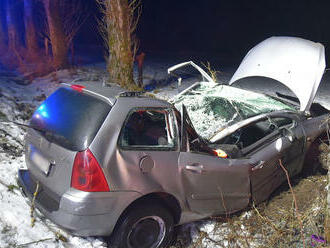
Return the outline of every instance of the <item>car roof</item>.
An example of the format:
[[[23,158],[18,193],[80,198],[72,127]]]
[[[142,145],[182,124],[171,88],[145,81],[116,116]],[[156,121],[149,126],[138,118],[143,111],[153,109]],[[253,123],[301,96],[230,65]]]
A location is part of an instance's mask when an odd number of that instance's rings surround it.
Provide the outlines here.
[[[113,105],[116,100],[116,96],[117,96],[124,90],[118,86],[119,85],[113,84],[107,85],[102,82],[92,82],[94,83],[87,82],[89,83],[83,82],[72,82],[70,83],[62,83],[62,86],[66,87],[70,87],[74,85],[83,86],[85,91],[86,90],[97,95],[102,98],[105,98]]]
[[[130,108],[138,107],[155,108],[164,108],[173,107],[173,105],[167,101],[152,97],[144,96],[120,96],[117,98],[117,102],[121,104],[126,104],[124,105]]]
[[[123,92],[123,89],[117,85],[113,84],[109,86],[104,85],[102,82],[96,82],[92,84],[88,83],[82,83],[63,83],[62,86],[66,87],[70,87],[76,85],[83,86],[84,88],[83,90],[98,97],[111,103],[111,105],[114,105],[116,101],[120,99],[120,102],[124,103],[132,107],[161,107],[161,108],[174,106],[168,102],[164,100],[153,97],[146,95],[141,92]]]

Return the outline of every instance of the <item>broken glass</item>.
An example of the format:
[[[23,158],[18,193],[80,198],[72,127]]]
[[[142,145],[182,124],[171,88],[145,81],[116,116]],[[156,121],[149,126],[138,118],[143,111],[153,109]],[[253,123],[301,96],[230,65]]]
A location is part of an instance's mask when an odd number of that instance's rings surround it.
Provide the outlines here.
[[[296,110],[293,105],[286,104],[269,96],[225,85],[211,83],[209,82],[202,82],[190,90],[173,98],[171,101],[179,110],[178,106],[182,103],[186,106],[190,118],[198,134],[206,139],[210,139],[214,134],[231,125],[240,121],[259,114],[276,111],[285,110],[294,111]]]

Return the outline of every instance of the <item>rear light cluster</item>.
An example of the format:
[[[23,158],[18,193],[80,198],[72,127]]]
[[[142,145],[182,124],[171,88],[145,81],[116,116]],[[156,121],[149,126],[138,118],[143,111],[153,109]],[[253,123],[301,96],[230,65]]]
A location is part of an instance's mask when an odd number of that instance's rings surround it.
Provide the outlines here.
[[[76,84],[72,85],[71,84],[71,88],[79,92],[82,92],[85,87],[85,86],[80,85]]]
[[[109,187],[103,172],[99,164],[94,156],[88,148],[87,150],[79,152],[76,154],[72,171],[71,183],[71,187],[82,191],[91,192],[102,192],[109,191]]]

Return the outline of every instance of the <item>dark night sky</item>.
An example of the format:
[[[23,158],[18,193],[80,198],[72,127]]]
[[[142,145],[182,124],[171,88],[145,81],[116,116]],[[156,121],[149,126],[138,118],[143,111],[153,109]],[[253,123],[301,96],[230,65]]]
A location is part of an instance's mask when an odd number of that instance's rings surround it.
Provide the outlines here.
[[[326,47],[330,47],[330,0],[316,0],[312,1],[302,0],[141,0],[143,9],[137,31],[137,35],[140,40],[140,50],[150,55],[160,53],[179,56],[183,54],[188,55],[203,56],[212,62],[212,58],[221,58],[220,60],[229,63],[238,61],[246,54],[247,50],[259,42],[270,36],[296,36],[322,42]],[[81,44],[89,44],[101,45],[102,41],[97,35],[96,21],[93,17],[99,14],[94,0],[82,0],[89,8],[90,16],[83,26],[75,40],[76,45]],[[18,4],[22,4],[20,0],[15,0]],[[0,0],[0,8],[1,6],[4,0]],[[101,52],[99,57],[103,57]]]
[[[305,1],[301,0],[269,1],[265,0],[255,1],[233,0],[235,1],[207,0],[201,1],[187,0],[143,0],[143,12],[137,33],[141,41],[141,49],[148,50],[216,54],[226,57],[241,58],[250,47],[270,36],[296,36],[321,42],[325,45],[330,45],[330,1]]]

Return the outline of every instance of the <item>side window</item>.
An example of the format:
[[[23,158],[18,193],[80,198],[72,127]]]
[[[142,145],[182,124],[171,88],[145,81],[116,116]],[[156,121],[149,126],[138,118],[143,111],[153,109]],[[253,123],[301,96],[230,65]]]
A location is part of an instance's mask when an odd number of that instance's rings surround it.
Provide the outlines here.
[[[161,150],[170,150],[175,147],[176,135],[174,127],[174,120],[172,112],[166,110],[152,109],[136,109],[130,113],[128,117],[122,130],[119,143],[122,148],[130,149]]]
[[[271,119],[264,119],[257,122],[251,124],[245,127],[243,127],[241,131],[239,140],[242,148],[248,147],[249,146],[269,135],[278,128],[273,122]]]
[[[260,120],[256,122],[251,123],[237,130],[233,133],[222,139],[220,142],[224,144],[232,144],[236,145],[240,148],[243,149],[252,145],[256,143],[266,137],[272,137],[271,134],[275,135],[279,132],[274,132],[283,127],[291,125],[294,123],[294,120],[284,117],[275,117],[273,118],[268,118]]]
[[[284,117],[274,117],[276,118],[272,118],[272,121],[278,128],[290,125],[293,125],[295,121],[290,118]]]
[[[293,120],[289,118],[281,117],[275,117],[273,118],[268,118],[260,120],[256,122],[251,123],[237,130],[233,133],[226,137],[221,140],[221,143],[226,144],[232,144],[237,145],[241,148],[245,148],[257,142],[282,127],[293,124]]]

